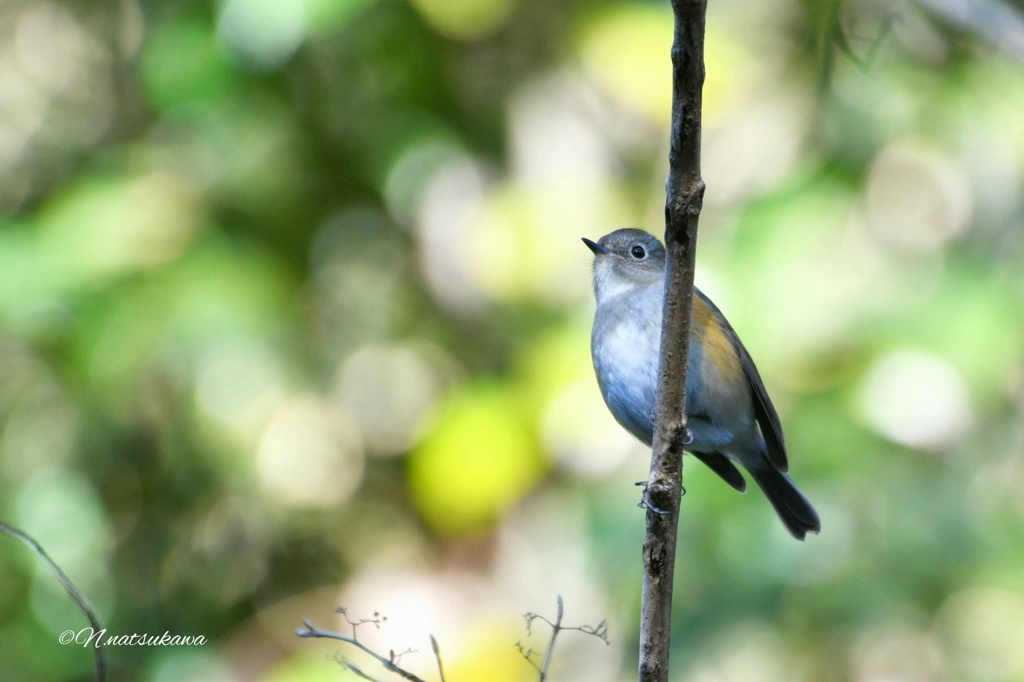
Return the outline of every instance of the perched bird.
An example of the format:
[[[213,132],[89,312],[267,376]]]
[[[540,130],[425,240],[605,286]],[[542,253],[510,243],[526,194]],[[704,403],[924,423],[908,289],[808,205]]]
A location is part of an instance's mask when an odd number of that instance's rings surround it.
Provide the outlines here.
[[[787,476],[788,462],[780,421],[754,364],[732,327],[713,303],[695,287],[693,302],[686,400],[687,421],[693,441],[685,448],[739,492],[746,491],[746,481],[736,464],[746,469],[758,484],[789,531],[798,539],[820,531],[820,520],[812,505]],[[582,239],[594,254],[593,282],[597,305],[591,345],[594,366],[604,400],[617,421],[635,437],[650,447],[653,441],[655,405],[658,375],[666,260],[666,250],[655,237],[639,229],[620,229],[601,238],[598,242]]]

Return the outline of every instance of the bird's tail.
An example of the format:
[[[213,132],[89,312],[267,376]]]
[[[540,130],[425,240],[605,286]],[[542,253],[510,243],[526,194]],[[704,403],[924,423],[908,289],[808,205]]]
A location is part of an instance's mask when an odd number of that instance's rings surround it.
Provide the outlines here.
[[[803,541],[807,533],[819,534],[821,527],[820,519],[813,506],[785,473],[779,471],[765,459],[762,465],[749,471],[768,499],[786,527],[798,539]]]

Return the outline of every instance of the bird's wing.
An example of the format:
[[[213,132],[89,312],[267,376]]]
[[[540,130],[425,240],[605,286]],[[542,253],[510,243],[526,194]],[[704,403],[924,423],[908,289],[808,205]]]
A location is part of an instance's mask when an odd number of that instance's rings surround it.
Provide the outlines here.
[[[767,448],[769,460],[775,468],[781,472],[788,472],[788,459],[782,429],[778,415],[766,390],[757,369],[745,348],[733,332],[739,353],[741,365],[754,395],[753,403],[755,418],[759,426]]]
[[[721,454],[716,452],[690,452],[701,461],[731,486],[741,493],[745,493],[746,489],[746,481],[742,474],[738,469],[728,458]]]
[[[748,352],[731,326],[715,305],[701,292],[695,290],[702,300],[715,312],[723,330],[735,348],[743,371],[752,391],[754,414],[767,448],[768,459],[776,469],[782,472],[788,472],[788,459],[782,430],[779,418],[756,367]]]

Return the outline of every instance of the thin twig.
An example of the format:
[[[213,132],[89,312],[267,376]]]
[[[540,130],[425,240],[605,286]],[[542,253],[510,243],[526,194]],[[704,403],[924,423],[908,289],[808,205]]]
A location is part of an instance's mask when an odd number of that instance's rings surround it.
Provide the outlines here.
[[[394,664],[398,665],[403,657],[408,654],[413,654],[418,652],[412,648],[408,648],[400,653],[396,653],[392,648],[389,653],[389,660]]]
[[[387,621],[387,617],[382,615],[378,612],[374,613],[372,618],[361,618],[357,621],[353,621],[349,618],[347,607],[336,607],[335,612],[343,617],[347,624],[351,626],[353,639],[357,639],[357,633],[358,627],[367,624],[372,624],[379,630],[382,623]]]
[[[84,595],[77,588],[61,568],[35,539],[21,531],[5,523],[0,520],[0,532],[1,532],[26,544],[47,564],[72,600],[89,621],[94,633],[98,633],[104,630],[96,613]],[[98,682],[106,682],[106,663],[103,645],[97,639],[97,644],[94,648],[94,679]]]
[[[567,627],[563,626],[560,630],[567,631],[577,631],[594,636],[604,641],[606,645],[610,644],[608,637],[608,626],[606,621],[603,620],[595,626],[589,626],[587,625],[575,627]]]
[[[446,682],[443,667],[442,660],[438,644],[436,638],[431,633],[430,638],[431,646],[437,662],[440,678],[440,682]]]
[[[900,16],[894,12],[889,12],[883,21],[875,37],[864,39],[870,44],[864,57],[858,56],[850,43],[850,38],[841,27],[836,27],[836,45],[845,56],[861,71],[866,73],[871,69],[881,47],[893,29]]]
[[[524,659],[534,667],[540,673],[541,668],[532,658],[540,655],[531,647],[527,648],[520,642],[516,642],[515,646]]]
[[[391,659],[379,654],[357,640],[355,637],[318,629],[307,620],[302,620],[306,630],[298,629],[295,635],[305,638],[325,638],[334,639],[354,645],[377,660],[385,669],[413,682],[426,682],[421,678],[400,667],[394,660],[393,651]]]
[[[336,658],[341,665],[343,669],[349,670],[359,677],[372,682],[382,682],[382,681],[369,675],[349,660],[342,657]]]
[[[539,682],[545,682],[547,678],[549,666],[552,659],[555,643],[558,635],[562,629],[562,622],[564,614],[564,606],[562,597],[558,594],[557,601],[557,614],[555,622],[552,626],[552,631],[548,646],[545,655],[539,678]]]
[[[607,621],[603,620],[595,626],[584,625],[571,627],[562,625],[564,613],[564,604],[560,594],[557,598],[557,615],[554,622],[539,614],[530,612],[524,615],[528,634],[532,635],[532,625],[535,620],[539,620],[550,626],[552,630],[551,636],[543,658],[543,663],[539,666],[532,658],[540,655],[532,647],[527,649],[521,642],[516,642],[515,646],[525,660],[531,664],[540,673],[539,682],[546,682],[548,674],[548,669],[553,656],[554,646],[559,633],[565,631],[576,631],[596,637],[609,645]]]
[[[850,38],[842,26],[842,8],[845,0],[828,0],[829,4],[825,7],[822,46],[822,60],[819,90],[824,93],[830,89],[833,79],[835,67],[835,54],[836,50],[847,58],[862,72],[869,72],[882,46],[891,33],[900,17],[899,13],[895,11],[888,12],[883,20],[875,37],[862,39],[870,44],[864,57],[859,57],[850,42]]]
[[[666,186],[666,236],[667,264],[654,439],[647,490],[654,507],[669,512],[661,515],[649,508],[643,551],[644,573],[641,621],[639,676],[640,682],[668,682],[672,596],[679,508],[682,486],[682,454],[688,439],[685,403],[697,231],[705,186],[700,173],[701,111],[704,76],[704,38],[707,0],[671,0],[676,23],[672,50],[673,72],[673,101],[669,161],[670,171]]]

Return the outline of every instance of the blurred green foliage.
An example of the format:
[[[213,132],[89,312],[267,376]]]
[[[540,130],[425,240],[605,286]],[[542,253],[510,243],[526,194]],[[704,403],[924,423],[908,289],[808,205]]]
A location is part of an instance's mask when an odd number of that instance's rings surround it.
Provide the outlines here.
[[[337,630],[336,606],[389,616],[383,627],[359,632],[381,650],[419,649],[402,661],[433,680],[427,634],[440,640],[451,682],[534,678],[512,643],[544,644],[540,626],[527,638],[517,614],[550,611],[562,593],[572,625],[610,620],[612,644],[564,635],[552,679],[608,682],[634,678],[643,519],[633,482],[646,476],[645,454],[607,415],[589,367],[589,255],[579,242],[630,223],[660,234],[670,98],[670,3],[638,0],[0,0],[0,516],[37,537],[93,601],[113,634],[204,634],[204,648],[119,647],[110,651],[111,680],[308,682],[356,678],[326,658],[336,648],[293,636],[303,617]],[[783,418],[794,477],[821,510],[824,532],[802,545],[791,540],[760,495],[739,496],[695,462],[686,467],[677,580],[673,679],[700,682],[1024,681],[1024,73],[1012,50],[1022,42],[1020,24],[970,19],[995,4],[947,2],[964,14],[932,14],[937,2],[712,0],[709,12],[703,165],[707,186],[696,281],[723,309],[752,352]],[[0,543],[0,678],[16,682],[90,679],[91,651],[57,644],[59,633],[85,625],[44,567],[14,541]],[[841,54],[839,31],[858,55],[878,51],[867,70]]]

